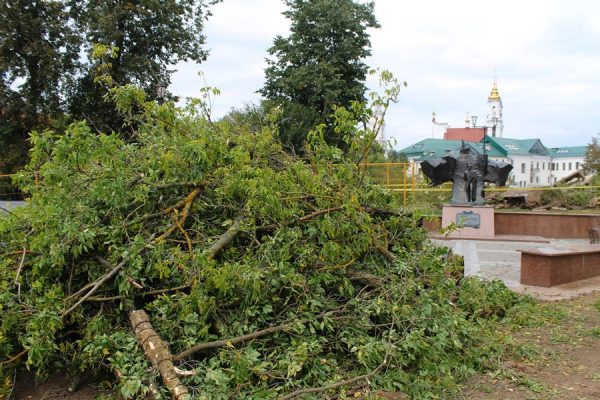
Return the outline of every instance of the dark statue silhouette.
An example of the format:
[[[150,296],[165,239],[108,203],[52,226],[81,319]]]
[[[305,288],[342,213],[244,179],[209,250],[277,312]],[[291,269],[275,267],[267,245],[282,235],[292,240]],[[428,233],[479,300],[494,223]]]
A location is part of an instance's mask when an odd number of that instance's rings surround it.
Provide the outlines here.
[[[451,203],[459,205],[481,205],[485,204],[484,182],[491,182],[498,186],[504,186],[509,174],[513,167],[509,164],[502,162],[488,160],[487,154],[480,154],[463,142],[458,156],[454,153],[450,153],[442,157],[421,162],[422,172],[432,181],[432,187],[449,181],[453,182]]]

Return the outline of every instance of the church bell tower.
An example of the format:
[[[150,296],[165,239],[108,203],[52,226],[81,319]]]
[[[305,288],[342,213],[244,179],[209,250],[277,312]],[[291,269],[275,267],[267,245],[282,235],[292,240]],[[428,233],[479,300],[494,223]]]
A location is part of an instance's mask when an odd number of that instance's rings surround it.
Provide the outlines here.
[[[488,112],[486,124],[487,128],[488,135],[495,137],[502,137],[503,127],[502,116],[502,112],[503,108],[502,103],[497,87],[497,82],[495,77],[494,80],[493,86],[488,99]]]

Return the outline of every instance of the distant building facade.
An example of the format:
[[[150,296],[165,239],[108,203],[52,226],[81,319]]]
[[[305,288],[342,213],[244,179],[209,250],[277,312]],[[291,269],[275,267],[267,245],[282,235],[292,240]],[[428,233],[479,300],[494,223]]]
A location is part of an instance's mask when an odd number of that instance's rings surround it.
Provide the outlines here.
[[[506,184],[513,187],[531,187],[548,186],[582,168],[587,146],[580,146],[556,148],[549,148],[543,145],[540,139],[513,139],[487,136],[479,142],[465,141],[466,144],[479,153],[485,152],[491,160],[502,161],[513,165],[513,169]],[[463,140],[452,140],[428,138],[416,143],[401,150],[407,157],[409,163],[415,163],[415,171],[420,171],[420,162],[426,159],[439,158],[451,152],[457,153],[462,145]]]
[[[579,146],[556,148],[548,148],[538,139],[512,139],[503,137],[503,107],[495,78],[488,100],[488,112],[484,127],[476,127],[476,116],[472,121],[465,120],[466,128],[451,128],[445,123],[438,123],[434,112],[432,121],[434,125],[446,127],[443,139],[430,138],[422,140],[401,150],[407,157],[409,162],[415,164],[415,171],[420,171],[420,162],[426,159],[442,157],[449,152],[458,153],[463,141],[479,153],[487,152],[489,159],[506,162],[514,166],[506,185],[516,187],[529,187],[553,185],[563,178],[581,169],[584,161],[587,146]]]

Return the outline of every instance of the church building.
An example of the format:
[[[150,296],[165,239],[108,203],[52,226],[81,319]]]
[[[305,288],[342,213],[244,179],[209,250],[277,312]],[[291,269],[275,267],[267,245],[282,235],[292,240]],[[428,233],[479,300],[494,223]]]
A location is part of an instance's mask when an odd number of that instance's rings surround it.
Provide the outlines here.
[[[415,163],[418,171],[421,161],[432,158],[439,158],[450,152],[458,153],[463,141],[478,153],[488,153],[489,159],[506,162],[514,166],[508,178],[507,185],[515,187],[549,186],[554,184],[563,178],[582,168],[587,146],[580,146],[556,148],[546,147],[539,138],[525,139],[512,139],[503,137],[503,106],[495,78],[487,101],[488,112],[484,126],[477,127],[477,117],[465,120],[466,128],[450,128],[447,124],[437,122],[434,112],[432,122],[435,126],[442,126],[446,128],[442,139],[430,138],[422,140],[401,150],[407,157],[410,163]]]

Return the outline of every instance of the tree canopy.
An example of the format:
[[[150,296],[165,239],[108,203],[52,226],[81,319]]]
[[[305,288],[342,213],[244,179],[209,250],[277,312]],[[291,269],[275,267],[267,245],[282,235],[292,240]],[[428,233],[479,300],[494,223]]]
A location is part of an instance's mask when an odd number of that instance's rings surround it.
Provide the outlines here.
[[[123,121],[113,121],[117,116],[111,103],[104,99],[105,89],[94,82],[97,64],[93,60],[94,45],[101,45],[115,50],[108,61],[109,67],[103,73],[109,76],[112,82],[121,85],[132,83],[144,88],[148,93],[153,94],[159,82],[169,84],[175,63],[190,60],[200,63],[206,59],[207,51],[203,48],[205,37],[202,32],[206,18],[210,15],[207,7],[221,0],[168,0],[164,1],[100,0],[77,0],[77,10],[76,19],[85,44],[84,49],[90,61],[79,79],[78,84],[70,105],[70,111],[75,119],[87,118],[98,130],[117,129]]]
[[[272,47],[268,51],[271,58],[267,60],[268,66],[265,71],[266,81],[260,92],[270,102],[272,107],[278,107],[282,112],[279,120],[281,140],[287,148],[301,153],[308,130],[320,124],[325,124],[325,137],[328,143],[346,149],[347,145],[339,133],[334,130],[331,115],[335,105],[350,108],[352,102],[362,102],[366,91],[365,82],[368,67],[363,61],[370,53],[370,41],[368,30],[379,26],[374,15],[374,6],[372,2],[362,4],[354,0],[290,0],[285,2],[290,9],[283,13],[291,22],[289,37],[276,36]]]
[[[30,130],[51,125],[53,119],[59,118],[66,109],[67,93],[70,87],[79,62],[79,47],[81,42],[76,30],[66,2],[29,0],[3,0],[0,6],[0,100],[2,107],[0,114],[0,170],[13,170],[15,166],[21,165],[26,153],[25,141]]]
[[[600,145],[598,141],[598,137],[593,137],[591,142],[588,145],[585,156],[584,161],[583,167],[586,173],[600,174]]]
[[[49,128],[64,129],[66,122],[85,119],[98,131],[119,130],[124,123],[110,101],[106,101],[107,85],[97,85],[96,80],[99,71],[104,77],[104,83],[124,85],[133,83],[153,93],[158,82],[169,83],[174,66],[178,61],[189,60],[200,62],[206,60],[205,38],[202,32],[206,18],[210,15],[209,7],[221,0],[175,0],[153,1],[115,0],[59,0],[55,1],[29,0],[3,0],[0,10],[0,99],[3,103],[0,118],[0,168],[10,173],[26,160],[28,146],[25,142],[31,130]],[[95,45],[100,45],[111,57],[97,58]]]

